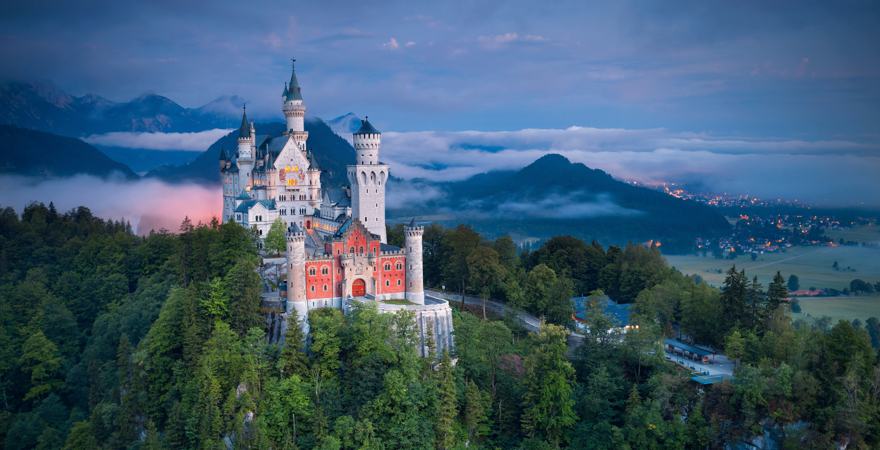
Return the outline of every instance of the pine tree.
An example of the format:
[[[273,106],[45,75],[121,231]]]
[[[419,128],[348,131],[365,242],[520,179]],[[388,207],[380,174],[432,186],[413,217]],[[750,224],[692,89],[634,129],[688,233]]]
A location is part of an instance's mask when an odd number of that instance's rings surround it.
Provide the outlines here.
[[[306,377],[308,373],[308,359],[304,349],[304,335],[296,311],[292,310],[288,320],[284,346],[280,355],[277,366],[282,377],[288,377],[294,373],[302,377]]]
[[[458,413],[457,395],[453,373],[454,369],[448,353],[445,350],[437,373],[438,399],[435,427],[437,439],[437,446],[442,449],[448,449],[453,447],[456,442],[456,421]]]
[[[563,327],[548,324],[543,326],[537,337],[537,346],[526,359],[526,392],[523,398],[524,411],[521,419],[523,428],[530,437],[542,437],[555,446],[559,446],[560,442],[577,419],[574,406],[572,381],[574,377],[574,370],[571,364],[566,358],[565,353],[567,348],[566,331]]]
[[[478,443],[489,434],[487,403],[488,398],[473,381],[469,380],[466,387],[465,399],[464,422],[467,432],[468,440]]]
[[[722,315],[724,331],[725,335],[731,328],[744,326],[745,319],[747,314],[746,302],[747,290],[745,272],[738,272],[733,265],[729,270],[723,284],[720,299],[722,307]]]
[[[30,400],[48,395],[62,384],[60,371],[62,363],[57,346],[44,335],[42,331],[37,330],[30,335],[23,345],[21,360],[21,366],[23,371],[30,374],[30,387],[25,396],[24,400]]]
[[[788,296],[788,291],[786,288],[786,283],[780,272],[777,272],[768,288],[765,317],[769,317]]]

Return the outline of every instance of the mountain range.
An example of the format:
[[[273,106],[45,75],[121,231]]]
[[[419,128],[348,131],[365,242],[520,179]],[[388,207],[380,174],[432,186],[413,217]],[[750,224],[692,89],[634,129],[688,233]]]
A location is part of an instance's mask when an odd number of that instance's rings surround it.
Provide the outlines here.
[[[438,182],[393,180],[389,187],[389,199],[395,195],[408,201],[389,202],[389,219],[415,216],[448,224],[467,223],[489,235],[511,234],[522,239],[568,234],[609,243],[614,242],[660,240],[666,248],[689,248],[696,236],[713,237],[728,231],[730,225],[718,211],[697,203],[678,199],[656,191],[618,181],[605,172],[572,162],[560,155],[548,154],[520,170],[488,172],[457,182]],[[230,116],[237,116],[240,97],[223,97],[200,108],[187,109],[158,94],[143,96],[126,103],[115,103],[94,95],[71,96],[49,85],[30,83],[8,83],[0,87],[0,122],[16,125],[0,127],[0,171],[32,176],[65,176],[83,172],[104,177],[117,172],[130,179],[139,178],[131,169],[78,139],[49,134],[41,129],[74,137],[113,131],[199,131],[210,128],[229,128]],[[317,118],[307,118],[308,143],[323,170],[322,181],[326,187],[347,184],[345,166],[355,161],[355,151],[346,137],[360,125],[360,119],[351,112],[325,122]],[[219,185],[218,161],[221,148],[233,153],[238,147],[233,131],[184,164],[159,166],[144,175],[170,183],[192,182],[209,185]],[[259,134],[280,135],[284,130],[284,124],[270,122],[255,125]],[[108,154],[120,153],[132,161],[131,149],[105,149]]]
[[[49,132],[62,135],[80,137],[114,131],[148,132],[175,131],[179,132],[196,131],[213,128],[233,128],[236,124],[234,120],[245,100],[235,96],[220,97],[198,108],[186,108],[163,96],[154,94],[146,94],[126,102],[115,102],[94,94],[79,96],[70,95],[48,82],[25,82],[14,81],[0,84],[0,123]]]

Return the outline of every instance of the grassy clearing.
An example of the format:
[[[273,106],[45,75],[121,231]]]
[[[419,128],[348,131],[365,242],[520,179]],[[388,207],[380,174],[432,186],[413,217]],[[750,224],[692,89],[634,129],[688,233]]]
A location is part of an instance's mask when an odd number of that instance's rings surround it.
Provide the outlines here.
[[[857,278],[872,282],[880,281],[880,248],[855,246],[824,247],[794,247],[783,253],[761,255],[754,262],[748,257],[741,257],[734,260],[723,260],[693,255],[676,255],[666,256],[669,263],[684,273],[698,275],[714,286],[721,286],[725,273],[734,263],[739,270],[744,268],[749,277],[757,275],[766,288],[775,272],[780,271],[786,278],[791,274],[796,274],[800,280],[800,288],[805,289],[811,287],[844,289],[852,279]],[[831,267],[836,260],[841,268],[852,267],[854,271],[836,271]]]
[[[847,241],[853,241],[863,243],[880,243],[880,225],[873,224],[871,225],[867,225],[842,229],[832,230],[827,231],[827,235],[836,241],[842,238]]]
[[[859,319],[863,322],[870,317],[876,317],[880,318],[880,295],[874,295],[872,296],[845,297],[811,298],[803,298],[799,300],[802,312],[798,314],[792,314],[792,318],[816,319],[827,316],[831,318],[833,324],[840,320],[848,320]]]
[[[382,302],[384,303],[396,305],[415,305],[415,304],[407,300],[403,299],[390,299],[388,300],[383,300]]]

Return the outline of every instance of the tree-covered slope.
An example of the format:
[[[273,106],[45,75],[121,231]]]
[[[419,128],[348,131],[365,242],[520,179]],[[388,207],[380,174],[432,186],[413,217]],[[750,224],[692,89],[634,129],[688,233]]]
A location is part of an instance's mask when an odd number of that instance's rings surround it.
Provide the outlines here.
[[[78,174],[86,174],[104,177],[116,175],[131,179],[137,178],[136,174],[128,167],[111,159],[99,150],[78,139],[60,136],[44,132],[8,126],[0,125],[0,173],[28,176],[50,177],[57,176],[70,176]]]

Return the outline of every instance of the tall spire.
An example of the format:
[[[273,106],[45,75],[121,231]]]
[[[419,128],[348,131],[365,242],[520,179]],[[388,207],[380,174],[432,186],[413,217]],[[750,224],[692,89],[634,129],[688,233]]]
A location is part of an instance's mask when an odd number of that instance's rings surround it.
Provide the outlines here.
[[[291,58],[291,75],[286,92],[286,97],[285,99],[289,101],[294,100],[302,100],[301,91],[296,75],[295,70],[295,58]]]
[[[246,114],[246,105],[243,105],[243,111],[242,120],[239,131],[239,138],[250,138],[250,126]]]

